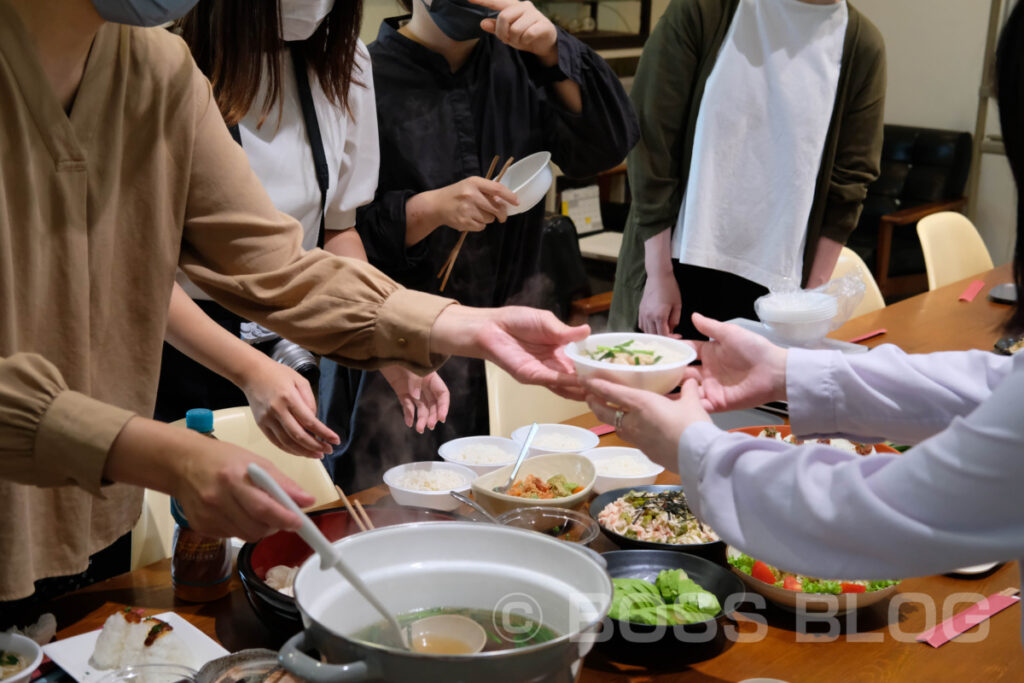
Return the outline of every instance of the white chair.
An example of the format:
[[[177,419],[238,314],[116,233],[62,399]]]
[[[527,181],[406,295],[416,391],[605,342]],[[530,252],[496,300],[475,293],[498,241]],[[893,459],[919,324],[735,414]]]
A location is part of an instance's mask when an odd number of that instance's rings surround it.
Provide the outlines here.
[[[521,384],[500,368],[489,361],[485,361],[485,373],[489,406],[489,423],[491,435],[508,437],[517,427],[534,422],[554,423],[586,413],[590,410],[585,402],[571,400],[559,396],[542,386]]]
[[[315,497],[313,507],[336,501],[338,497],[332,480],[320,460],[289,454],[273,445],[261,432],[248,406],[214,410],[214,436],[220,440],[240,446],[269,460],[282,472]],[[140,567],[170,556],[174,524],[170,514],[169,496],[147,489],[145,493],[143,513],[132,532],[132,568]],[[184,429],[186,422],[182,419],[171,424]]]
[[[881,309],[885,306],[885,301],[871,271],[857,253],[847,247],[843,247],[830,279],[836,279],[851,274],[858,276],[865,285],[865,292],[862,299],[851,315],[852,318]]]
[[[929,291],[986,271],[993,268],[993,262],[985,244],[973,223],[961,213],[946,211],[927,216],[918,222],[917,230],[925,260]]]

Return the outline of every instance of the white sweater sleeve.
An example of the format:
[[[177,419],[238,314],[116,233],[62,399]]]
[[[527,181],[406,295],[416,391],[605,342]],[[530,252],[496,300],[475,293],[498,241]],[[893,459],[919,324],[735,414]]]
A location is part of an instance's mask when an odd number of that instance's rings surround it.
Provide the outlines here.
[[[1024,427],[1020,407],[1024,401],[1024,360],[970,353],[911,356],[885,349],[858,358],[802,353],[792,355],[788,368],[791,417],[795,426],[829,434],[889,436],[892,430],[924,440],[902,455],[873,454],[864,458],[812,442],[801,446],[725,432],[703,422],[687,428],[679,444],[680,472],[686,492],[698,515],[727,541],[755,557],[793,571],[822,577],[876,579],[931,574],[982,562],[1013,559],[1024,555],[1024,509],[1018,493],[1024,478]]]

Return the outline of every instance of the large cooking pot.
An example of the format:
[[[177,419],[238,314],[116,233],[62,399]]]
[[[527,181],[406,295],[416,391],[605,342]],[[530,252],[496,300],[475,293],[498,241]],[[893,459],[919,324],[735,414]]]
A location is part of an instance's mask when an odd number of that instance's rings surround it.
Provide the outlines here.
[[[487,524],[452,522],[425,522],[378,529],[335,541],[334,547],[394,614],[439,607],[466,607],[514,613],[534,619],[563,635],[547,642],[522,648],[454,656],[425,655],[355,640],[349,636],[383,619],[334,569],[321,570],[317,555],[308,559],[299,570],[293,587],[305,630],[290,639],[281,650],[280,661],[291,673],[314,683],[338,683],[343,681],[550,682],[572,681],[574,665],[591,649],[595,634],[610,605],[613,589],[602,559],[595,552],[530,531]],[[303,653],[313,648],[324,657],[325,664]]]

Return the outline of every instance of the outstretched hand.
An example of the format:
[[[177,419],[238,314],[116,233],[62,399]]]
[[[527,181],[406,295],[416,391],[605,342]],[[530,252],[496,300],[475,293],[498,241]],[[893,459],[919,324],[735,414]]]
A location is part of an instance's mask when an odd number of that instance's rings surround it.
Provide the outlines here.
[[[763,337],[733,324],[719,322],[695,313],[692,318],[695,327],[711,340],[706,342],[694,342],[701,365],[688,367],[683,379],[693,379],[700,383],[699,392],[703,407],[712,413],[753,407],[773,400],[785,400],[787,351],[773,344]]]
[[[544,385],[563,397],[582,401],[583,394],[572,364],[561,349],[565,344],[585,338],[590,332],[589,326],[570,327],[559,321],[551,312],[524,307],[512,306],[493,309],[477,309],[460,306],[450,306],[442,312],[435,322],[431,337],[431,345],[434,351],[490,360],[522,383]]]
[[[598,418],[609,424],[616,424],[618,435],[635,445],[655,461],[673,471],[678,467],[676,460],[678,443],[683,431],[694,422],[711,421],[701,404],[699,388],[695,379],[685,380],[681,394],[665,396],[650,391],[637,389],[596,378],[586,378],[582,382],[587,392],[587,403]]]

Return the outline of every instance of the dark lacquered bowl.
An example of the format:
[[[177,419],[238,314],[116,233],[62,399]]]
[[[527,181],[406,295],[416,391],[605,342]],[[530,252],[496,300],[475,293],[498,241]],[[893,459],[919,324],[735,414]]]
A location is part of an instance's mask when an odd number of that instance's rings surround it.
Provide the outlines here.
[[[607,528],[598,521],[598,515],[609,504],[632,491],[658,493],[665,491],[682,491],[682,487],[670,485],[642,485],[608,491],[594,498],[589,507],[589,514],[599,525],[606,537],[621,548],[641,550],[665,550],[690,553],[710,560],[722,566],[726,566],[725,544],[721,541],[693,544],[675,544],[646,541],[627,537]]]
[[[269,569],[278,565],[298,567],[312,554],[311,548],[294,532],[280,531],[254,543],[246,543],[239,552],[237,566],[249,604],[266,627],[278,635],[289,636],[302,629],[301,619],[293,597],[284,594],[266,584],[264,580]],[[375,528],[415,522],[456,520],[460,517],[452,513],[413,507],[383,507],[367,506],[366,510]],[[309,513],[310,517],[330,542],[360,532],[346,509],[332,509]]]
[[[607,618],[613,628],[610,637],[603,633],[599,640],[600,646],[613,660],[659,667],[676,667],[710,658],[719,654],[730,644],[726,627],[743,599],[744,587],[741,581],[728,570],[708,560],[686,553],[664,550],[622,550],[603,553],[611,578],[633,578],[654,582],[660,570],[681,569],[700,586],[715,595],[724,610],[714,618],[697,623],[669,626],[655,626]]]

